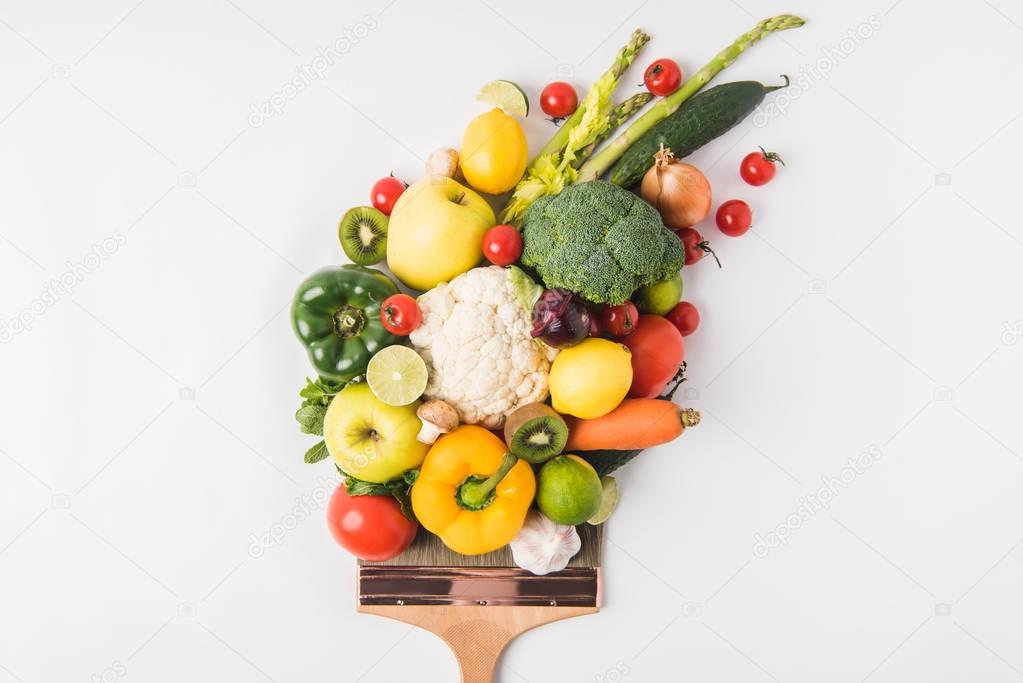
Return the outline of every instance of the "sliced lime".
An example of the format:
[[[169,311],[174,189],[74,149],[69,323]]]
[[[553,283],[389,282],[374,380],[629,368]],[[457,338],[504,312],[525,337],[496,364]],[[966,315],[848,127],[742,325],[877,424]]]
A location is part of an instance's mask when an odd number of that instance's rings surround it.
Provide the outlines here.
[[[509,114],[524,117],[528,115],[529,107],[528,99],[524,91],[515,83],[505,80],[495,80],[484,85],[477,95],[477,99],[485,103],[500,108]]]
[[[408,405],[424,394],[428,380],[428,371],[425,361],[411,348],[399,345],[392,345],[381,350],[369,360],[366,372],[366,380],[374,395],[384,403],[394,406]]]
[[[605,475],[600,478],[603,487],[600,505],[596,514],[587,521],[592,525],[598,525],[604,523],[611,515],[617,506],[619,498],[619,488],[616,479],[610,476]]]

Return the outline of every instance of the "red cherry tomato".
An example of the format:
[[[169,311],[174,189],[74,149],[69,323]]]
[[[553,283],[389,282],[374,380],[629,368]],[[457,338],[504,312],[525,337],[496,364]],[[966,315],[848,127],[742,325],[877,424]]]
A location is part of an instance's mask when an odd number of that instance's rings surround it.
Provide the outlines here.
[[[393,176],[388,176],[377,181],[373,186],[371,190],[371,200],[372,206],[386,215],[390,215],[397,200],[407,187],[405,183]]]
[[[752,213],[748,204],[741,200],[733,200],[727,201],[720,205],[716,213],[716,223],[721,232],[729,236],[736,237],[745,234],[752,225]]]
[[[421,324],[422,315],[415,299],[406,294],[395,294],[385,299],[380,308],[380,318],[384,327],[393,334],[401,336],[407,336]]]
[[[681,69],[675,61],[667,58],[661,58],[649,65],[644,73],[644,83],[650,93],[656,96],[666,96],[677,90],[681,83],[682,77]]]
[[[627,396],[633,398],[654,398],[662,394],[667,385],[675,376],[684,359],[685,350],[682,336],[678,329],[666,318],[656,315],[645,314],[640,316],[635,332],[618,340],[630,349],[633,372],[633,381]]]
[[[483,241],[483,254],[493,265],[504,266],[511,265],[517,261],[522,252],[523,245],[521,236],[516,228],[510,225],[503,224],[492,227],[485,233]]]
[[[678,229],[676,234],[682,242],[685,250],[684,265],[693,265],[702,259],[704,255],[708,253],[712,255],[720,268],[721,264],[715,253],[708,243],[698,231],[689,227]]]
[[[614,337],[622,337],[634,333],[639,316],[637,307],[629,300],[620,305],[604,307],[600,315],[602,332]]]
[[[410,545],[418,530],[418,523],[404,516],[397,501],[392,496],[374,495],[350,496],[342,482],[332,495],[327,508],[328,527],[335,540],[343,547],[355,556],[367,561],[385,561],[397,556]]]
[[[576,111],[578,104],[578,95],[571,84],[561,81],[555,81],[544,87],[540,95],[540,101],[541,109],[556,122],[571,115]]]
[[[740,165],[740,174],[743,180],[752,186],[761,186],[771,181],[776,173],[776,161],[784,166],[784,162],[778,154],[766,151],[761,147],[759,152],[753,152],[745,156]]]
[[[689,336],[698,328],[700,321],[700,315],[698,310],[692,303],[683,301],[677,304],[665,317],[674,324],[683,337]]]

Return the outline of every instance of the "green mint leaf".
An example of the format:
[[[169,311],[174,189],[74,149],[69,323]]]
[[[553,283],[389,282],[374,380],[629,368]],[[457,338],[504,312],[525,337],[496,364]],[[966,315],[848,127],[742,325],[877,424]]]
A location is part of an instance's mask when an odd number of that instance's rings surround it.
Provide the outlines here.
[[[421,470],[415,469],[409,469],[404,472],[402,476],[405,483],[410,487],[415,484],[417,480]]]
[[[324,394],[331,395],[335,395],[345,388],[347,384],[346,382],[336,383],[332,382],[321,377],[318,378],[314,385],[321,390]]]
[[[345,481],[345,485],[347,493],[352,496],[371,495],[390,495],[390,490],[386,485],[373,483],[360,480],[350,476]]]
[[[324,397],[324,392],[322,388],[318,386],[306,377],[306,386],[299,392],[299,396],[307,400],[318,400]]]
[[[307,434],[319,435],[323,436],[323,423],[326,412],[326,408],[322,406],[312,405],[301,407],[294,416],[300,425],[301,431]]]
[[[416,518],[412,507],[410,495],[407,489],[402,487],[396,487],[391,489],[391,494],[398,502],[400,506],[402,514],[407,518],[415,522]]]
[[[316,463],[323,460],[329,456],[329,452],[328,452],[324,441],[321,440],[308,450],[305,452],[304,461],[311,464]]]

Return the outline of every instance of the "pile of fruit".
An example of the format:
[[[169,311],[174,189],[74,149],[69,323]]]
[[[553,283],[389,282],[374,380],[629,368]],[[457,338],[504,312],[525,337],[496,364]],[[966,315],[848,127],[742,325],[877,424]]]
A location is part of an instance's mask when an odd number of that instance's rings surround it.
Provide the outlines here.
[[[580,546],[575,525],[606,521],[618,500],[618,486],[609,474],[644,450],[671,441],[699,422],[699,414],[672,402],[685,370],[685,337],[698,329],[699,313],[683,296],[682,270],[713,251],[695,227],[712,212],[712,184],[698,168],[680,160],[744,120],[774,88],[750,81],[701,88],[765,34],[803,25],[799,17],[784,15],[761,21],[684,82],[677,62],[659,58],[644,71],[645,90],[614,104],[611,95],[649,37],[638,29],[610,67],[580,100],[570,83],[552,82],[540,94],[541,107],[558,129],[532,162],[519,118],[529,114],[528,96],[511,81],[492,81],[478,95],[493,108],[468,123],[459,150],[443,147],[429,156],[423,178],[411,185],[389,175],[371,187],[371,204],[346,211],[337,230],[342,250],[353,263],[323,268],[300,283],[291,310],[292,325],[317,375],[303,387],[297,418],[303,431],[323,438],[305,453],[307,463],[331,458],[343,478],[328,507],[328,522],[337,542],[364,560],[387,560],[405,551],[421,527],[459,554],[482,554],[510,544],[517,565],[538,574],[561,570]],[[725,235],[740,236],[752,226],[750,205],[736,198],[719,204],[714,220]],[[739,173],[753,187],[770,182],[781,158],[762,149],[745,157]],[[371,267],[385,262],[389,273]]]

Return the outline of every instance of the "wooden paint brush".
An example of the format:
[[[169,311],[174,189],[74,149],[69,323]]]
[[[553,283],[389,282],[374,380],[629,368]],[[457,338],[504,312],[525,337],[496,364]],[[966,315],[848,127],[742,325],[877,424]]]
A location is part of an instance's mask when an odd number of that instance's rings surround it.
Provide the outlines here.
[[[462,683],[491,683],[500,654],[511,640],[525,631],[560,619],[596,613],[600,605],[600,570],[602,527],[583,524],[577,527],[583,547],[564,570],[539,577],[515,566],[509,548],[478,556],[463,556],[448,550],[437,537],[422,531],[409,549],[397,558],[384,562],[360,562],[358,574],[358,612],[391,618],[423,628],[441,637],[454,653],[459,664]]]

